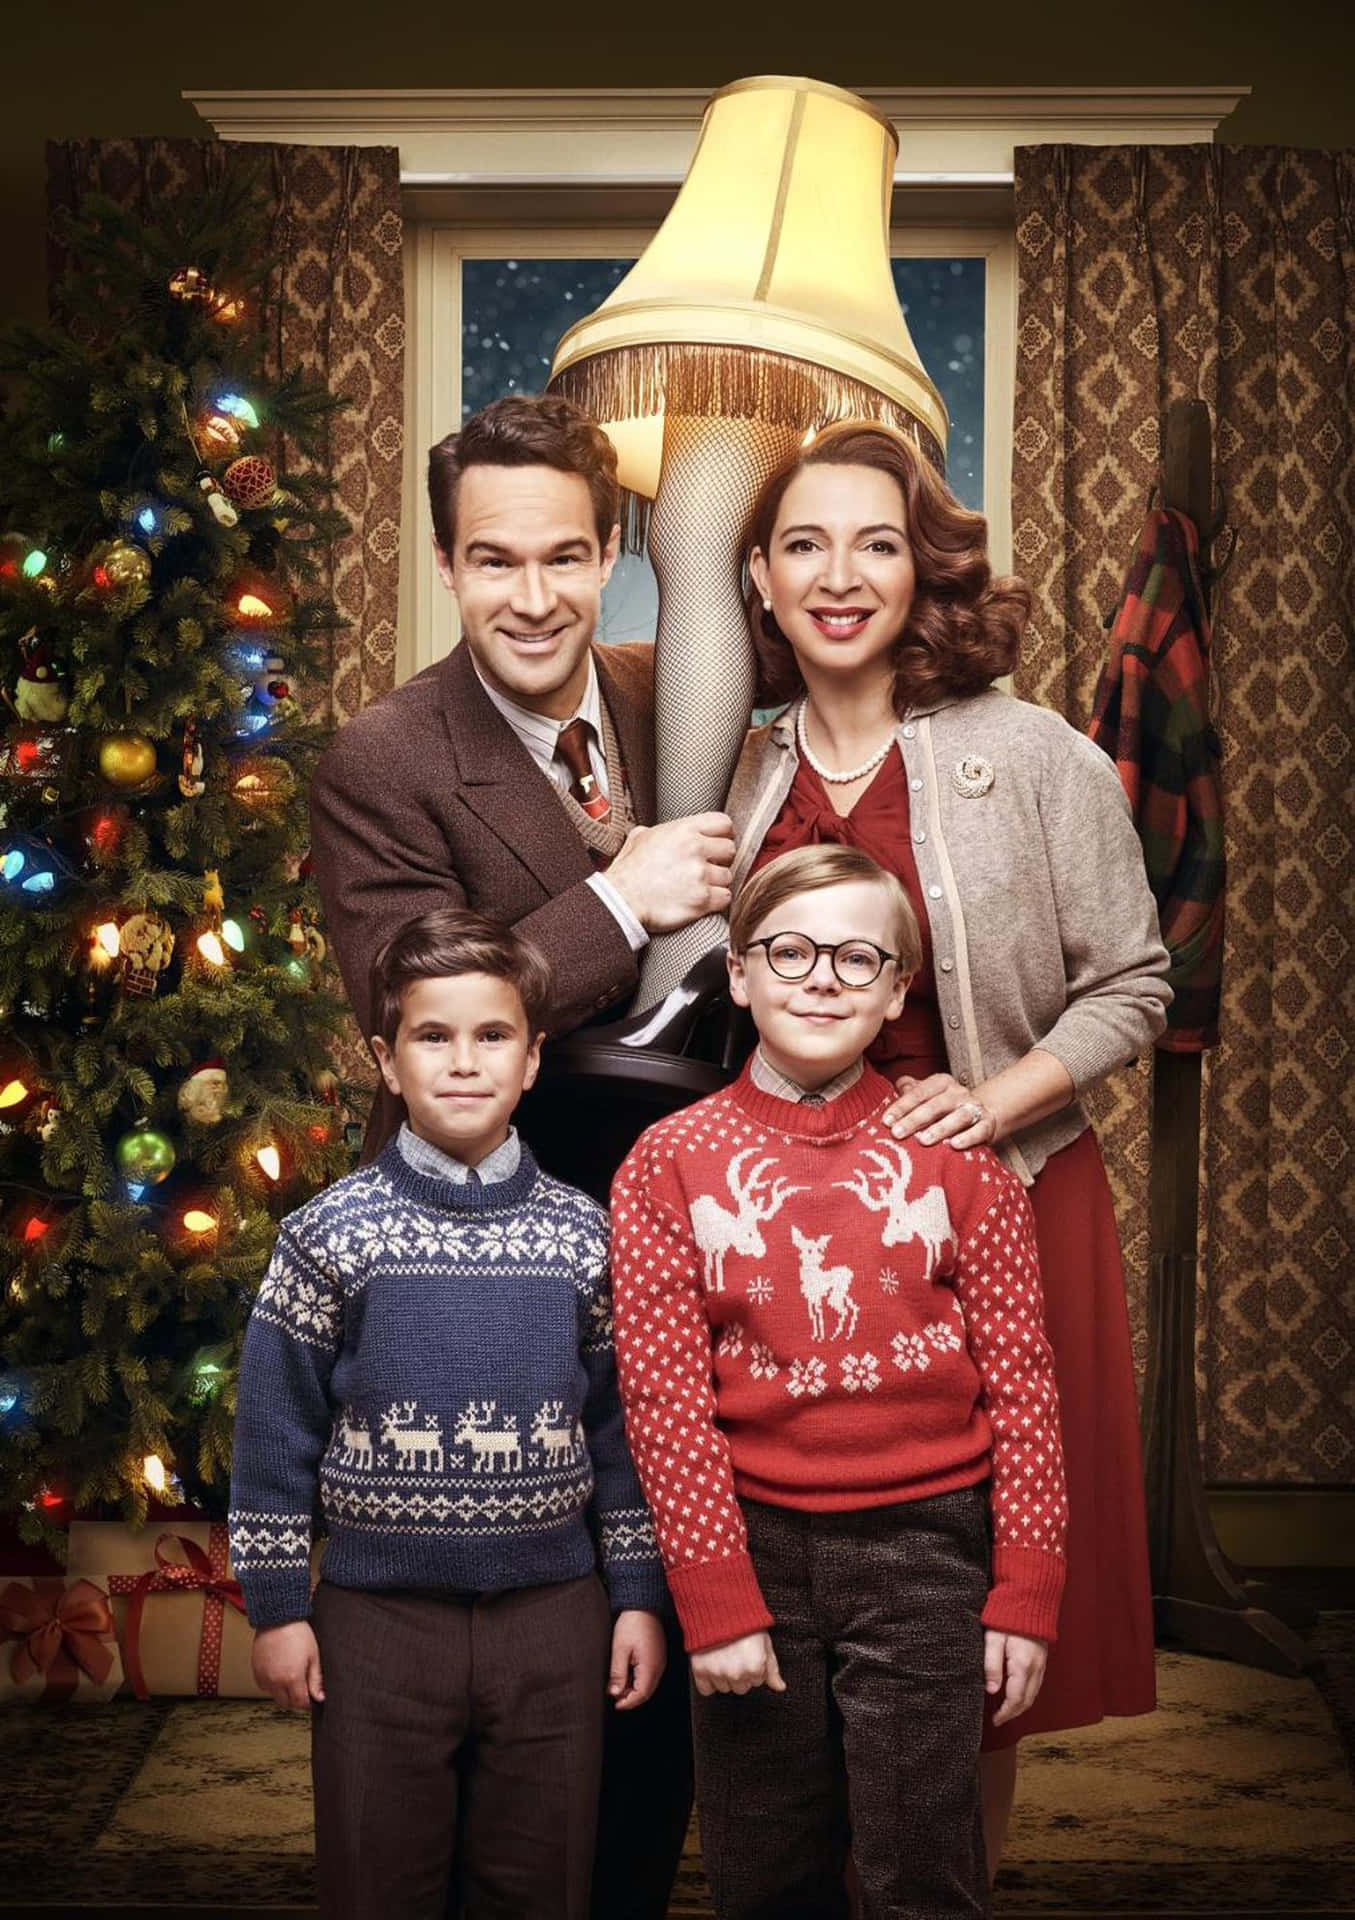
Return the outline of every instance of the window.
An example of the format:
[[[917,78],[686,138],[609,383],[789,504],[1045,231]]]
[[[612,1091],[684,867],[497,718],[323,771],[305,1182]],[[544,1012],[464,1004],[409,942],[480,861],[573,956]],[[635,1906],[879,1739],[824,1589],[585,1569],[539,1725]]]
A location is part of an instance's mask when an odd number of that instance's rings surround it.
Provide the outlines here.
[[[521,227],[475,232],[440,219],[415,226],[410,291],[417,308],[408,426],[407,483],[413,505],[427,446],[489,400],[506,391],[540,391],[547,379],[555,345],[566,329],[601,303],[629,269],[655,229],[595,227],[568,231]],[[1014,296],[1014,237],[1001,227],[917,227],[896,228],[891,235],[895,285],[921,360],[945,399],[951,419],[948,476],[959,498],[990,518],[995,562],[1010,565],[1009,467]],[[446,599],[433,564],[426,502],[420,497],[405,523],[402,575],[402,669],[410,672],[440,657],[455,638],[454,606]],[[644,557],[625,555],[604,594],[601,636],[613,642],[654,637],[658,587]]]

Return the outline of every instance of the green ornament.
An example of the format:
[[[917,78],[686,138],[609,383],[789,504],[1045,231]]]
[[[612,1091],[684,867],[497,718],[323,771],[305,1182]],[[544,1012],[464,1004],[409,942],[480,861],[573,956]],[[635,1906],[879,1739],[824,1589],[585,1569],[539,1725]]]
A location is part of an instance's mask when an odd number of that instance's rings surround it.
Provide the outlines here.
[[[225,1348],[217,1347],[201,1349],[192,1362],[189,1396],[197,1404],[201,1405],[209,1402],[225,1383],[227,1373]]]
[[[288,954],[281,964],[281,970],[284,976],[300,984],[309,985],[313,983],[313,974],[310,960],[305,954]]]
[[[141,1127],[123,1136],[115,1146],[115,1158],[118,1169],[125,1179],[137,1185],[157,1184],[167,1177],[175,1165],[176,1153],[173,1143],[165,1134],[151,1127]]]

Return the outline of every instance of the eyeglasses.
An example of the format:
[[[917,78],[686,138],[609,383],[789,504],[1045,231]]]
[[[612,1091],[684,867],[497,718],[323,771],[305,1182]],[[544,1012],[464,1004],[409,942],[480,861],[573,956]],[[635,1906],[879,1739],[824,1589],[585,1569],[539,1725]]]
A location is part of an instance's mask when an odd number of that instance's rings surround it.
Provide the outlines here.
[[[789,931],[748,942],[745,952],[762,947],[772,971],[787,982],[805,979],[813,972],[820,954],[829,953],[834,974],[840,983],[850,988],[861,988],[875,982],[887,962],[898,962],[900,956],[865,940],[855,939],[836,944],[816,943],[801,933]]]

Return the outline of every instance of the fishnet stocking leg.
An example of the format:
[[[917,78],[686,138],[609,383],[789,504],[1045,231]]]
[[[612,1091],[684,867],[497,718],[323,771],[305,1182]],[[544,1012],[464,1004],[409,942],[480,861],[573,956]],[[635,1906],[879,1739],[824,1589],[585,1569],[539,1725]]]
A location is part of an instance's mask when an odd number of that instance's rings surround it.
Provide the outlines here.
[[[666,417],[661,478],[650,520],[649,549],[660,589],[656,660],[657,814],[661,823],[723,806],[754,703],[755,663],[742,595],[741,560],[748,519],[762,483],[802,438],[798,430],[754,420],[722,420],[670,414]],[[658,936],[647,949],[634,1008],[641,1012],[662,1000],[706,951],[726,938],[725,919],[711,915],[675,933]]]

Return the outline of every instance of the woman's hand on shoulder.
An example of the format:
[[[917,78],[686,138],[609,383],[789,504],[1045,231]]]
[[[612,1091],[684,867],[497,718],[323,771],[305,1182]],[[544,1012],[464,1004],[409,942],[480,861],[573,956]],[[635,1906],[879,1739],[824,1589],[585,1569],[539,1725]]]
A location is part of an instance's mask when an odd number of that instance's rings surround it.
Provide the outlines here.
[[[898,1098],[884,1111],[883,1120],[897,1140],[917,1136],[926,1146],[944,1142],[960,1150],[995,1143],[1000,1125],[994,1112],[950,1074],[938,1074],[919,1080],[904,1075],[895,1082]]]

